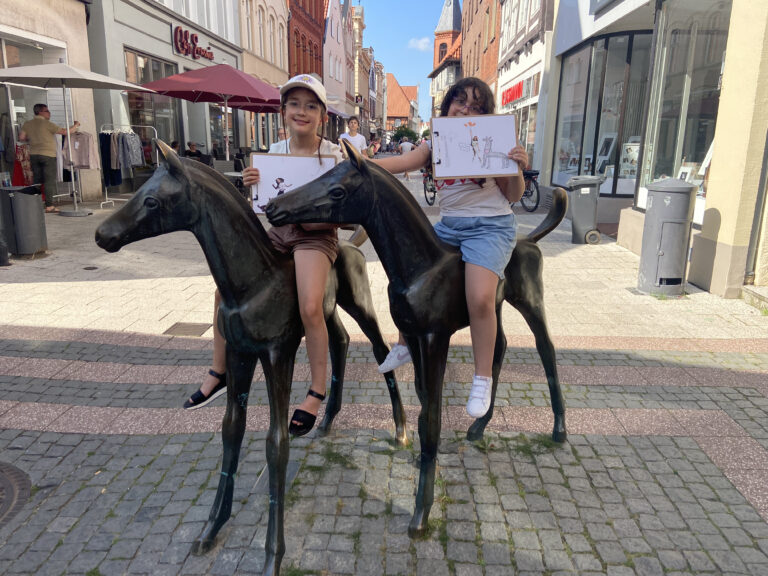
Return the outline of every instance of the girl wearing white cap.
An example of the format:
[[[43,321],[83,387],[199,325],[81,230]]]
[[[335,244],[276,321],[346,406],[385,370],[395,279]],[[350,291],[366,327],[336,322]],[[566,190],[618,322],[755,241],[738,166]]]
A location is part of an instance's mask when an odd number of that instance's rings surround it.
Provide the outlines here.
[[[313,428],[320,405],[325,397],[328,342],[328,336],[323,313],[323,301],[328,273],[337,255],[337,235],[335,226],[326,224],[306,224],[274,227],[269,230],[269,235],[278,250],[294,255],[300,312],[305,331],[307,352],[311,373],[311,385],[306,397],[291,419],[289,432],[296,436],[304,435]],[[313,75],[303,74],[292,78],[280,88],[283,123],[291,136],[272,145],[268,152],[300,156],[333,155],[342,160],[340,147],[320,136],[326,120],[327,98],[325,88]],[[199,390],[185,404],[184,408],[193,409],[207,404],[226,390],[225,361],[225,343],[214,318],[214,354],[210,376]],[[243,170],[243,184],[248,187],[260,182],[259,168],[248,167]],[[218,310],[218,291],[214,310]]]

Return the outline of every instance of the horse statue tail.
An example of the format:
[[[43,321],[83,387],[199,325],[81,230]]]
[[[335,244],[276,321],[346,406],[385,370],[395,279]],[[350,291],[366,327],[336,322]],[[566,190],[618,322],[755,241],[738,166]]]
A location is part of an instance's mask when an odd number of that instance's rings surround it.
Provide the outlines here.
[[[529,241],[534,243],[547,235],[559,225],[565,216],[567,210],[568,202],[567,193],[563,188],[557,187],[552,190],[552,200],[550,208],[545,218],[526,238]]]

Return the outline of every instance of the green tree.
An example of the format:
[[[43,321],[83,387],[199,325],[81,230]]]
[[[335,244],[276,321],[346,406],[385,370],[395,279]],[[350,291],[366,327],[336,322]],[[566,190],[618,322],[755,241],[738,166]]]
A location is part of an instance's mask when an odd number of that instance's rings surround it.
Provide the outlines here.
[[[427,139],[431,138],[431,130],[428,128],[426,128],[422,133],[421,138],[423,139]]]
[[[411,142],[415,143],[418,139],[418,134],[409,128],[405,125],[400,125],[394,132],[392,138],[395,143],[399,143],[406,136]]]

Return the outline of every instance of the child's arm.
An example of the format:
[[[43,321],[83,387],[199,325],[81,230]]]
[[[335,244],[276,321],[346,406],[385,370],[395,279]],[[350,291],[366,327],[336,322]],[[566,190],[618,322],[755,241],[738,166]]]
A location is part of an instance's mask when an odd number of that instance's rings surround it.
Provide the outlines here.
[[[508,153],[508,157],[516,161],[518,165],[519,171],[517,175],[506,177],[496,177],[495,180],[505,198],[510,202],[515,202],[519,201],[523,194],[525,186],[523,171],[528,168],[528,155],[526,151],[522,146],[518,145]]]
[[[431,151],[429,145],[424,141],[419,147],[404,155],[368,160],[377,164],[388,171],[393,174],[416,170],[426,166],[431,156]]]

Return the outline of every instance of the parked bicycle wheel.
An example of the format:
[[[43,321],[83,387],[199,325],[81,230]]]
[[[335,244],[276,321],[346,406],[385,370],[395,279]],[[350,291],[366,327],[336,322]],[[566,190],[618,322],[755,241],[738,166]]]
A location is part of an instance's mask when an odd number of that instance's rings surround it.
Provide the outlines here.
[[[532,179],[526,179],[526,185],[524,193],[520,200],[521,205],[527,212],[533,212],[538,208],[540,201],[540,196],[538,184],[536,180],[531,178]]]

